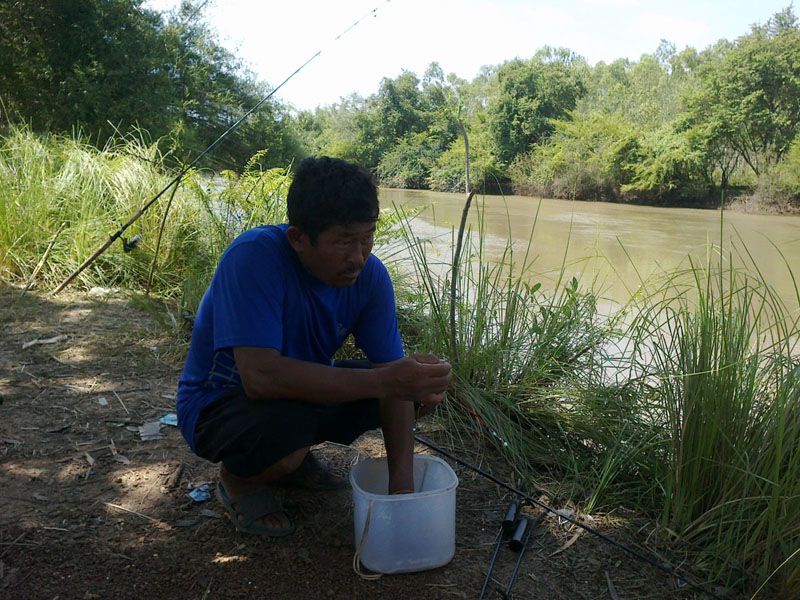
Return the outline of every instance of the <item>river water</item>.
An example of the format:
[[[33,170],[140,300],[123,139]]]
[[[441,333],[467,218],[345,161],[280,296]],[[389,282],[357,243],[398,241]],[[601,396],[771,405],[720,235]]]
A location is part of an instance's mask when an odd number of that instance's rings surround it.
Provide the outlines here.
[[[519,196],[475,196],[467,223],[476,231],[480,212],[483,224],[486,260],[500,261],[508,240],[512,240],[518,269],[530,240],[529,266],[525,275],[532,283],[540,281],[545,289],[553,287],[564,263],[567,276],[577,276],[584,285],[594,281],[604,299],[613,305],[625,303],[642,280],[689,265],[689,257],[704,266],[710,254],[717,263],[720,238],[726,263],[730,255],[735,264],[756,273],[756,268],[785,303],[790,312],[799,310],[798,301],[790,270],[800,279],[800,217],[749,214],[740,212],[648,207],[617,204],[543,199]],[[460,224],[465,195],[412,190],[380,189],[381,208],[406,208],[427,207],[410,222],[414,236],[430,240],[429,252],[446,264],[450,261],[453,233]]]

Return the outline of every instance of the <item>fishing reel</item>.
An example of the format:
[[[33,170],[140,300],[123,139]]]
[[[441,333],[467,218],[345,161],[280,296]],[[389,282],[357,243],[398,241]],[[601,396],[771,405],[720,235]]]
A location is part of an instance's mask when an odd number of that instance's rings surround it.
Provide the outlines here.
[[[129,242],[126,238],[122,237],[120,238],[122,242],[124,252],[128,253],[135,249],[135,248],[142,239],[142,237],[140,234],[136,234]]]

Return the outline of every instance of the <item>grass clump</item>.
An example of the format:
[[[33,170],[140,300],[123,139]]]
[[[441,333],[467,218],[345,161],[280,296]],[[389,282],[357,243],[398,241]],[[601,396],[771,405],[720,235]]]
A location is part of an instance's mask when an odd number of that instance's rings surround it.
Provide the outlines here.
[[[161,168],[161,158],[155,145],[148,146],[135,137],[112,139],[100,150],[80,136],[36,136],[24,127],[14,127],[0,139],[0,275],[10,281],[27,282],[51,240],[55,242],[35,282],[42,287],[53,289],[175,177]],[[132,252],[124,252],[122,244],[113,245],[85,269],[73,285],[92,286],[123,286],[130,291],[143,291],[149,287],[155,295],[181,300],[181,310],[195,311],[222,252],[238,233],[255,224],[282,222],[286,210],[282,198],[289,177],[284,169],[261,170],[258,153],[246,166],[241,176],[227,171],[217,179],[196,171],[188,171],[171,201],[168,192],[125,232],[125,239],[140,235],[142,240]],[[152,265],[153,281],[149,282]]]
[[[784,562],[800,545],[800,480],[796,476],[800,460],[800,362],[797,355],[797,317],[781,303],[764,282],[740,270],[728,268],[720,261],[719,265],[693,266],[686,273],[674,274],[639,313],[633,332],[641,342],[635,359],[644,375],[640,395],[657,407],[665,435],[655,458],[664,457],[656,477],[663,491],[660,523],[682,541],[700,550],[711,576],[736,589],[770,578],[781,590],[798,594],[800,560]]]
[[[624,505],[652,518],[667,538],[692,557],[695,571],[735,593],[763,586],[767,594],[800,595],[800,478],[800,367],[797,312],[787,308],[759,276],[755,265],[749,270],[710,263],[668,273],[661,281],[644,282],[639,293],[621,313],[610,319],[597,314],[598,291],[580,286],[563,265],[552,292],[529,282],[539,277],[528,262],[534,234],[520,259],[509,241],[499,262],[488,261],[480,214],[476,231],[468,233],[456,297],[456,337],[450,336],[450,267],[430,256],[427,243],[405,230],[415,276],[403,297],[403,330],[413,347],[454,359],[454,386],[442,418],[453,445],[469,453],[482,441],[494,446],[513,470],[533,487],[547,486],[556,503],[572,502],[586,512]]]

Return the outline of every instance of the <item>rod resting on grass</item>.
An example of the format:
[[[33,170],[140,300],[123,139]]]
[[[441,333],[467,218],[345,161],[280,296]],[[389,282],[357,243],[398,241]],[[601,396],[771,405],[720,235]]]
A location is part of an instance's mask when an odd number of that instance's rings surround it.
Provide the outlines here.
[[[137,212],[99,248],[88,258],[53,291],[52,295],[58,294],[107,249],[163,195],[173,186],[177,189],[178,184],[188,171],[198,164],[201,160],[219,145],[228,135],[234,131],[252,114],[257,110],[290,80],[321,54],[321,48],[293,72],[276,87],[245,113],[204,150],[189,164],[182,169],[170,182]],[[339,40],[368,16],[375,15],[378,10],[377,6],[361,17],[336,37],[334,42]]]
[[[541,508],[600,538],[631,555],[641,561],[646,563],[675,578],[680,582],[716,600],[723,600],[721,597],[699,585],[691,582],[676,572],[673,568],[664,565],[636,551],[628,546],[593,528],[584,524],[573,518],[561,513],[555,509],[524,492],[504,482],[496,477],[422,438],[415,434],[414,439],[418,442],[482,476],[532,504]]]

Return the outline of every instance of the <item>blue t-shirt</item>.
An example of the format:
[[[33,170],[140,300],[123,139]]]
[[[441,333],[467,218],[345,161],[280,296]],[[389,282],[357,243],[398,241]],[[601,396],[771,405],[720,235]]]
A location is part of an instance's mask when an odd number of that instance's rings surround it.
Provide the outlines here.
[[[302,266],[286,236],[288,225],[256,227],[240,235],[224,253],[198,309],[188,356],[178,387],[177,408],[179,426],[185,439],[194,451],[194,432],[200,410],[224,392],[242,384],[233,356],[233,348],[242,346],[275,348],[285,357],[329,365],[349,334],[353,334],[357,345],[372,363],[388,362],[404,357],[398,328],[394,295],[391,281],[385,267],[376,256],[370,255],[355,283],[351,287],[339,288],[328,285],[312,275]]]

